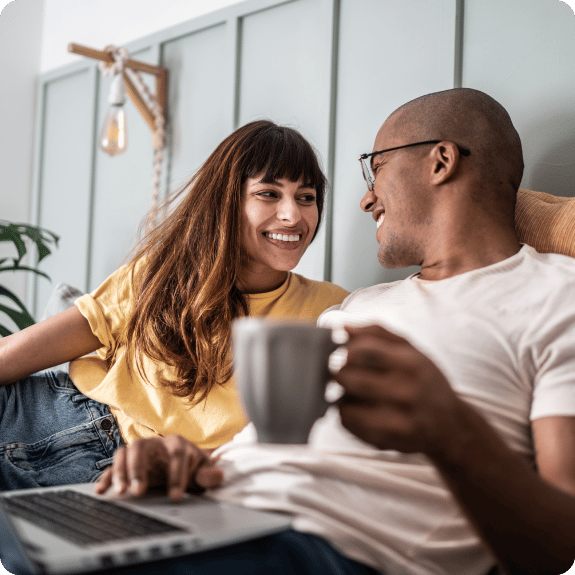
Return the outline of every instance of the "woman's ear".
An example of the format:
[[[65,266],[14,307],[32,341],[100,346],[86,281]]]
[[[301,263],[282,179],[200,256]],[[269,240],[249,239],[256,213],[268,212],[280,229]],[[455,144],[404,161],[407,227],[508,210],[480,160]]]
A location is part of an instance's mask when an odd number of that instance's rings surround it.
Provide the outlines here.
[[[431,178],[433,184],[438,185],[445,183],[453,176],[457,169],[460,159],[460,153],[458,148],[454,143],[447,141],[443,141],[435,145],[431,153],[433,162]]]

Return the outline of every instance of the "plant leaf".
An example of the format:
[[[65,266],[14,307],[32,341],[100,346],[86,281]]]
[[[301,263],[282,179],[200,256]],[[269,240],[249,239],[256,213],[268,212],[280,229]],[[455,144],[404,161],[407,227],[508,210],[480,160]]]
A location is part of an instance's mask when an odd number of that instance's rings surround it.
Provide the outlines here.
[[[0,285],[0,296],[4,296],[10,299],[15,303],[22,309],[26,309],[25,305],[24,304],[12,291],[5,287]]]
[[[0,312],[2,312],[9,316],[19,329],[23,329],[32,325],[35,323],[33,319],[30,315],[26,310],[20,311],[10,308],[4,305],[0,304]]]
[[[0,296],[5,296],[16,304],[21,309],[19,311],[1,304],[0,305],[0,312],[3,312],[11,318],[20,330],[35,323],[34,319],[27,310],[25,306],[22,302],[13,292],[2,286],[0,286]]]
[[[12,334],[12,332],[6,328],[6,327],[1,324],[0,325],[0,336],[3,337],[7,336]]]
[[[0,267],[0,272],[5,271],[29,271],[37,274],[44,277],[50,281],[50,277],[46,273],[40,270],[26,266],[22,266],[15,264],[11,266]]]
[[[57,248],[60,237],[49,230],[32,225],[20,223],[13,223],[5,221],[0,221],[0,241],[11,241],[15,246],[18,252],[17,264],[27,252],[23,236],[29,238],[36,246],[38,253],[38,263],[52,252],[47,244],[54,244]]]
[[[17,229],[17,227],[13,224],[8,223],[7,225],[0,222],[0,242],[9,241],[13,243],[18,253],[17,261],[19,262],[24,256],[27,252],[27,249],[25,243]]]

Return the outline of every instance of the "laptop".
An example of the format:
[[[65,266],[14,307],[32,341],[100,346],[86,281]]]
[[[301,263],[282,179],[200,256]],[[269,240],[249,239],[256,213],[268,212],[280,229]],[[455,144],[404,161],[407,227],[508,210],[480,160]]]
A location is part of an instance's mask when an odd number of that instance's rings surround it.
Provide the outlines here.
[[[5,568],[13,573],[30,575],[53,574],[77,574],[104,569],[109,569],[200,552],[279,532],[291,526],[289,517],[214,501],[202,496],[186,494],[180,502],[171,502],[166,495],[149,494],[141,498],[135,498],[128,495],[98,495],[94,493],[94,483],[0,492],[0,558]]]

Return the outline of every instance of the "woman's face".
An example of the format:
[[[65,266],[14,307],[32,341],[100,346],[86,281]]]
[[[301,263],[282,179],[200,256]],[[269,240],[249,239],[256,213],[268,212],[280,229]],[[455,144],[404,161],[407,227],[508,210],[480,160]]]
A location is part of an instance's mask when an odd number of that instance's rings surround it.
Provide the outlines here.
[[[244,286],[243,292],[267,291],[279,286],[286,279],[286,272],[293,269],[298,263],[313,238],[318,222],[318,210],[316,200],[316,190],[302,181],[293,182],[283,178],[269,183],[264,183],[261,177],[247,178],[242,187],[242,244],[248,260],[246,268],[242,273],[241,282]]]

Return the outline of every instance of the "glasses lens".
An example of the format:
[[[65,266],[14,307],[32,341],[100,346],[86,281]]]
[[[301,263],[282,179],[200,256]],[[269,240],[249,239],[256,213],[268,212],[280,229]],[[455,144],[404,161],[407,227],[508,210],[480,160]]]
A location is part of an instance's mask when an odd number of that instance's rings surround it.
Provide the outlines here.
[[[360,158],[362,169],[363,176],[367,184],[369,190],[372,191],[373,189],[373,175],[370,168],[369,163],[366,159]]]

